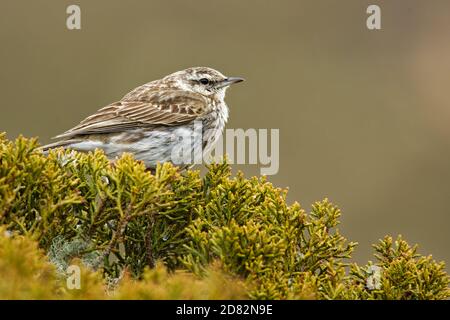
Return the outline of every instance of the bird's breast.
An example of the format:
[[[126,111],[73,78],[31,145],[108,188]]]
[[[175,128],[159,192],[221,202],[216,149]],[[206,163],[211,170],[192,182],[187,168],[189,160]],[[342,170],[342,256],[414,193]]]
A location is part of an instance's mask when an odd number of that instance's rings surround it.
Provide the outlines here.
[[[228,119],[228,106],[223,102],[214,106],[208,114],[206,114],[202,120],[203,132],[203,142],[206,150],[203,151],[207,152],[219,138],[222,133],[226,123]]]

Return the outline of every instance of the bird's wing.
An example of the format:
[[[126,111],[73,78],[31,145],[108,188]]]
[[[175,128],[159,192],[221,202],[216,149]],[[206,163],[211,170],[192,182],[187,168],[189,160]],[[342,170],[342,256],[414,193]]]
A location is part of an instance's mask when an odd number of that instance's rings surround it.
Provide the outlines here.
[[[109,133],[146,127],[157,125],[168,126],[180,125],[186,123],[191,122],[204,113],[208,105],[206,99],[201,95],[181,90],[155,90],[143,95],[132,97],[125,96],[123,100],[109,105],[99,110],[94,114],[83,120],[80,124],[64,133],[57,136],[54,138],[69,138],[80,135]]]

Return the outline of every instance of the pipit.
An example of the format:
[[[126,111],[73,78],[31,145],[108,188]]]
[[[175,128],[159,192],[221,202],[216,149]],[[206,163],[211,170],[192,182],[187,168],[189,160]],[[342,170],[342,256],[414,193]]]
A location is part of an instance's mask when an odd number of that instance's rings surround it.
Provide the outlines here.
[[[153,169],[158,162],[172,162],[182,166],[189,166],[198,152],[204,153],[209,151],[220,136],[227,121],[229,112],[227,105],[224,100],[227,88],[232,84],[244,81],[238,77],[227,77],[213,69],[205,67],[194,67],[173,73],[161,79],[150,82],[136,88],[124,96],[120,101],[109,104],[85,119],[73,128],[55,137],[62,140],[42,147],[44,151],[52,148],[61,147],[87,152],[102,148],[109,159],[113,159],[125,152],[133,154],[136,159],[143,161],[147,168]],[[180,152],[186,154],[186,149],[190,157],[180,157]],[[195,139],[186,139],[193,136],[200,137]],[[174,156],[179,158],[174,162]]]

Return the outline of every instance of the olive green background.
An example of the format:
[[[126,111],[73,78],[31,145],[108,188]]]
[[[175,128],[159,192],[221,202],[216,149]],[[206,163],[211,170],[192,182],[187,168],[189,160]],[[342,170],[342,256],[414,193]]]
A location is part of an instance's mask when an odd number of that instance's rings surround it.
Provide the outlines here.
[[[323,1],[218,1],[214,0],[140,1],[84,0],[80,1],[42,0],[37,1],[0,0],[0,131],[6,131],[11,139],[20,134],[40,137],[42,143],[50,142],[50,137],[68,129],[99,108],[120,98],[132,88],[188,66],[211,66],[229,75],[246,77],[247,81],[230,89],[227,96],[231,117],[227,128],[280,128],[280,172],[268,179],[277,185],[290,188],[289,201],[298,200],[307,210],[313,201],[328,197],[343,209],[341,230],[346,237],[360,243],[355,256],[360,263],[372,258],[370,244],[387,234],[402,234],[410,243],[420,243],[420,251],[450,263],[449,243],[450,201],[450,1]],[[382,10],[382,31],[369,31],[366,27],[366,9],[369,4],[379,4]],[[82,30],[69,31],[66,27],[66,7],[70,4],[81,5]],[[257,166],[240,167],[248,176],[260,173]]]

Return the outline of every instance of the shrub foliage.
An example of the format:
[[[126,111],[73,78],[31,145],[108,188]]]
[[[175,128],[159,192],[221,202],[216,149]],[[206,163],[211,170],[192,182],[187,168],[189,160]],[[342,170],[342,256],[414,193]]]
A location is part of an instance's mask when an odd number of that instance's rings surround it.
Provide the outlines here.
[[[308,214],[298,203],[287,205],[286,191],[275,187],[263,177],[247,179],[240,173],[233,177],[227,162],[211,165],[203,178],[197,170],[180,171],[169,163],[158,165],[155,173],[150,172],[130,155],[125,155],[113,163],[109,162],[102,152],[82,153],[61,149],[42,154],[35,139],[20,138],[10,142],[2,135],[0,140],[0,298],[135,298],[164,299],[191,298],[322,299],[447,299],[450,295],[448,287],[449,279],[443,264],[418,254],[417,247],[410,247],[400,236],[397,240],[387,237],[374,246],[376,262],[361,266],[348,262],[357,243],[347,241],[338,230],[340,210],[326,199],[315,203]],[[64,283],[67,267],[75,263],[82,266],[82,289],[69,291]],[[19,277],[14,287],[5,286],[3,279]]]

